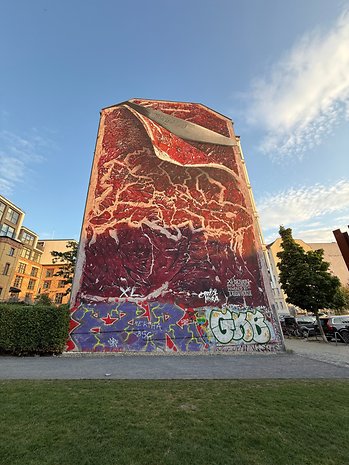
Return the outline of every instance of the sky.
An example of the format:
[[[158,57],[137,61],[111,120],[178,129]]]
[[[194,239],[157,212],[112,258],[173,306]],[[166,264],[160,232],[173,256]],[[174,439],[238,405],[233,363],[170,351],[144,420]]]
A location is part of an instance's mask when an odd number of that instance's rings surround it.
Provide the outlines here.
[[[349,222],[349,0],[175,0],[30,0],[0,0],[0,193],[26,212],[25,225],[44,239],[79,239],[101,109],[135,97],[150,99],[199,102],[231,118],[241,142],[266,244],[276,240],[280,224],[292,228],[294,237],[310,242],[334,242],[333,230],[339,228],[345,231]]]

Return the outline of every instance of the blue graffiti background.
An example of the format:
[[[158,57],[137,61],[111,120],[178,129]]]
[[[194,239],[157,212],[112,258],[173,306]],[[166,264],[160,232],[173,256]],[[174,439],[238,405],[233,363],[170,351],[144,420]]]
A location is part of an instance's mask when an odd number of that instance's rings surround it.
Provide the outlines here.
[[[245,316],[254,317],[256,310],[267,310],[261,307],[255,309],[232,306],[230,310],[206,307],[194,309],[181,307],[173,304],[154,302],[133,302],[93,303],[81,303],[72,313],[72,319],[74,326],[69,334],[76,350],[83,351],[95,351],[128,352],[137,351],[148,352],[157,351],[188,352],[216,350],[220,348],[236,350],[241,346],[250,346],[251,350],[261,350],[259,346],[264,346],[266,350],[272,350],[272,346],[279,342],[273,329],[273,325],[259,312],[261,323],[256,323],[257,334],[261,333],[261,328],[266,326],[264,322],[271,328],[270,337],[256,348],[257,338],[245,331],[246,325]],[[245,335],[244,340],[233,340],[232,328],[236,322],[238,326],[234,329]],[[218,318],[218,326],[210,329],[210,320],[213,313],[219,316],[222,311],[222,318]],[[223,342],[229,330],[232,336],[229,340],[229,345]],[[217,337],[217,330],[222,331],[221,335]],[[238,321],[239,314],[244,318]],[[231,320],[233,313],[235,320]]]
[[[98,303],[80,304],[71,317],[80,325],[71,331],[70,337],[80,351],[90,351],[92,346],[94,351],[152,351],[156,350],[193,351],[208,349],[208,339],[206,333],[207,322],[204,309],[200,310],[183,309],[176,305],[156,302],[141,304],[129,302],[120,303]]]

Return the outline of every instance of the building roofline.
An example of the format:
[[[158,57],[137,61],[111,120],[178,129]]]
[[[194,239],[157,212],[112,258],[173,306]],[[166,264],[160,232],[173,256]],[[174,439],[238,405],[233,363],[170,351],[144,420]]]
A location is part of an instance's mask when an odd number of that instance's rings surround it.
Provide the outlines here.
[[[15,205],[15,204],[5,197],[1,195],[0,196],[0,201],[2,200],[9,204],[10,207],[12,208],[12,207],[16,210],[22,213],[23,214],[25,214],[25,210],[24,212],[22,209]]]
[[[78,242],[74,239],[39,239],[38,242],[42,242],[57,241],[67,241]]]
[[[102,108],[101,111],[120,106],[124,104],[127,104],[127,102],[137,100],[143,100],[151,102],[166,102],[173,103],[190,104],[199,105],[221,116],[230,121],[234,124],[231,118],[211,108],[204,104],[198,102],[178,101],[169,100],[161,99],[153,99],[139,98],[135,97],[128,100],[124,101],[105,107]]]
[[[23,225],[22,225],[20,229],[26,229],[24,230],[28,231],[33,234],[37,237],[39,237],[37,233],[27,227]]]

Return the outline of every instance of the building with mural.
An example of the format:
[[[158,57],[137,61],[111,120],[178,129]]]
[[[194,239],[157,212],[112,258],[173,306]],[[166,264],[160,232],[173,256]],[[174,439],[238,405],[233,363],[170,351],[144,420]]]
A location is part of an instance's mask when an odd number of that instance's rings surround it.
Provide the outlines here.
[[[54,276],[63,264],[53,264],[51,250],[66,251],[66,246],[69,240],[40,241],[38,235],[23,225],[25,214],[20,208],[4,197],[0,195],[0,301],[16,300],[30,302],[34,301],[36,296],[46,292],[55,304],[68,303],[70,295],[66,295],[67,286],[63,284],[62,278]]]
[[[69,349],[80,351],[124,351],[170,353],[191,352],[274,351],[283,349],[283,341],[275,310],[272,290],[257,217],[239,139],[234,133],[232,120],[201,104],[134,99],[102,110],[82,229],[72,293]]]

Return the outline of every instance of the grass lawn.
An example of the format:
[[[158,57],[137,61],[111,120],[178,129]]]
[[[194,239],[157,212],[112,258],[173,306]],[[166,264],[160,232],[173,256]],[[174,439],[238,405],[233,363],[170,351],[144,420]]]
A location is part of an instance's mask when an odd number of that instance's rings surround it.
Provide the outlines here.
[[[349,381],[217,381],[126,381],[102,380],[98,381],[0,381],[0,464],[13,465],[85,465],[89,464],[112,465],[136,464],[149,465],[231,465],[287,465],[324,464],[345,465],[349,463]]]

